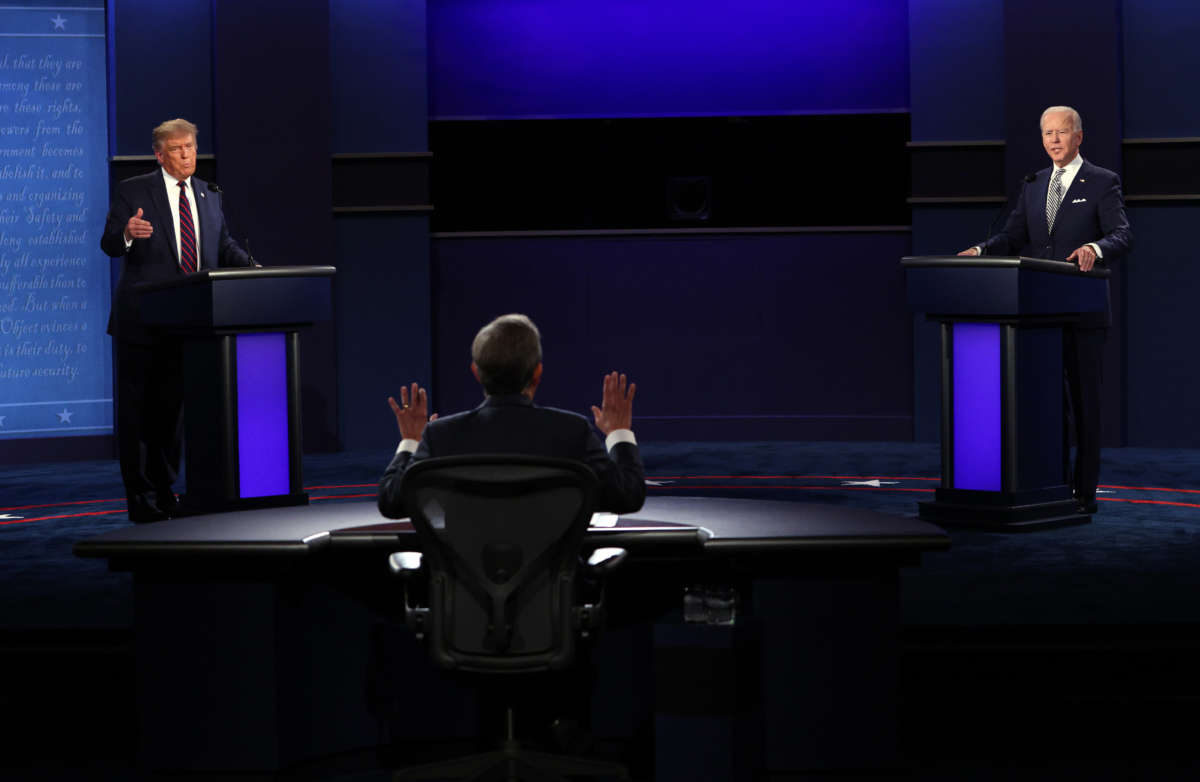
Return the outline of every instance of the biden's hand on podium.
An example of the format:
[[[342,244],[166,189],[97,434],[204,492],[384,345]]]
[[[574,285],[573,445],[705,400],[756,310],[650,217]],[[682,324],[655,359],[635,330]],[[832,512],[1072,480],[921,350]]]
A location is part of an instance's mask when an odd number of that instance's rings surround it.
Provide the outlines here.
[[[591,406],[596,427],[606,436],[617,429],[632,429],[632,404],[637,384],[627,383],[627,376],[614,371],[604,376],[601,407]]]
[[[135,239],[143,239],[148,238],[152,235],[153,227],[150,222],[142,219],[143,212],[143,208],[138,208],[137,212],[127,222],[124,233],[124,238],[128,243]]]
[[[979,247],[972,247],[958,253],[957,255],[962,256],[976,256],[980,255],[980,251]]]
[[[417,383],[411,383],[411,391],[402,386],[400,392],[401,399],[398,404],[394,397],[389,397],[388,402],[395,416],[402,439],[421,440],[425,428],[428,423],[437,419],[437,413],[427,417],[428,404],[426,389],[418,387]]]
[[[1068,256],[1066,260],[1076,262],[1081,271],[1089,271],[1094,267],[1097,256],[1091,245],[1084,245],[1075,250]]]

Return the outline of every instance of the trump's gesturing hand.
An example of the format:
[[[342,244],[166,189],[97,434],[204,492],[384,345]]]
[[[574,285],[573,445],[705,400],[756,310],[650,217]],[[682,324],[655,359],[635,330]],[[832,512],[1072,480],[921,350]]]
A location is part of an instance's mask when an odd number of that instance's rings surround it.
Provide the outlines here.
[[[426,424],[437,419],[437,414],[427,417],[428,403],[426,389],[418,387],[417,383],[411,383],[411,391],[402,386],[400,390],[401,400],[398,404],[394,397],[388,397],[388,402],[395,416],[402,439],[421,440]]]
[[[1067,258],[1066,261],[1075,261],[1078,265],[1081,271],[1089,271],[1094,267],[1097,257],[1095,252],[1090,245],[1085,245],[1073,251]]]
[[[143,213],[143,209],[139,208],[135,214],[127,222],[124,233],[126,241],[131,241],[135,239],[143,239],[148,238],[152,235],[153,227],[151,223],[142,218]]]
[[[981,253],[977,247],[972,247],[958,253],[959,256],[977,256]]]
[[[617,429],[632,429],[632,404],[637,384],[627,383],[626,375],[614,371],[604,376],[601,407],[591,406],[596,427],[606,436]]]

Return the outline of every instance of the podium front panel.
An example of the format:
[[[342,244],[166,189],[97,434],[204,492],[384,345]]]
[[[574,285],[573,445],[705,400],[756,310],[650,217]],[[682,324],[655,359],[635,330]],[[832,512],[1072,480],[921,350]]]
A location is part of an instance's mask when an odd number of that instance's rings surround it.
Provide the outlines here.
[[[287,385],[287,344],[283,333],[241,334],[236,336],[236,383],[238,476],[239,496],[245,498],[285,495],[291,492],[289,468],[289,397]]]

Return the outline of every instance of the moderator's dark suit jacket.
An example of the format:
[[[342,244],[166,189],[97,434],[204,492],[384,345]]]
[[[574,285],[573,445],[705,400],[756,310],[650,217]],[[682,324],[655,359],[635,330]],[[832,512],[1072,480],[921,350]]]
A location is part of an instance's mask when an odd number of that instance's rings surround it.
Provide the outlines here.
[[[1025,187],[1003,231],[987,240],[983,248],[987,255],[1015,255],[1064,261],[1076,248],[1093,242],[1101,248],[1102,257],[1097,263],[1110,266],[1127,254],[1131,244],[1131,233],[1125,210],[1119,175],[1084,160],[1072,183],[1064,195],[1055,219],[1053,232],[1046,227],[1045,207],[1053,166],[1037,172],[1036,179]],[[1109,324],[1109,314],[1103,313],[1094,318],[1085,318],[1081,326],[1101,327]]]
[[[433,421],[427,426],[416,453],[397,453],[387,468],[380,482],[378,503],[381,513],[390,518],[404,518],[400,490],[404,473],[411,464],[422,459],[457,455],[495,453],[531,455],[572,459],[585,463],[595,472],[599,481],[595,510],[629,514],[641,508],[645,495],[644,469],[637,446],[622,442],[607,452],[586,418],[572,412],[534,405],[527,396],[517,395],[489,396],[478,408]]]
[[[123,269],[116,291],[107,333],[123,341],[150,344],[158,339],[141,321],[137,295],[132,288],[139,283],[175,279],[185,275],[179,265],[173,219],[161,168],[150,173],[124,180],[118,186],[110,207],[100,246],[109,257],[124,257]],[[199,237],[200,250],[199,269],[212,269],[222,266],[250,266],[250,259],[231,238],[224,221],[219,193],[209,190],[206,182],[193,175],[192,180],[193,200],[200,228]],[[141,207],[144,218],[153,225],[153,235],[147,239],[136,239],[127,252],[122,234],[129,219]]]

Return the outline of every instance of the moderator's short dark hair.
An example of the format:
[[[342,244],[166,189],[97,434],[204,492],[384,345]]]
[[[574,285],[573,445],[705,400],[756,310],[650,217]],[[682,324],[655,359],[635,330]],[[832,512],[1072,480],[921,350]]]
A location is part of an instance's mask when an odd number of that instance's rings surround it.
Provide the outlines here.
[[[536,326],[527,316],[519,314],[508,314],[499,317],[486,325],[477,333],[471,348],[472,359],[478,369],[480,381],[488,395],[504,395],[520,393],[530,384],[535,369],[542,359],[542,351],[539,332]]]

